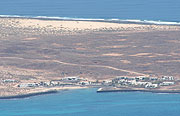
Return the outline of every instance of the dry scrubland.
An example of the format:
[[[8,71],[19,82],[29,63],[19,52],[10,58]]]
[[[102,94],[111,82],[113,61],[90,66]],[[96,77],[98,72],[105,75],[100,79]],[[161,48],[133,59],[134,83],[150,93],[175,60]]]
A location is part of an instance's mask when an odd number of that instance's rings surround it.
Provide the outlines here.
[[[100,22],[76,21],[61,21],[45,20],[29,19],[7,18],[0,18],[0,76],[1,80],[6,79],[11,79],[11,78],[25,82],[59,79],[65,76],[78,76],[96,80],[100,80],[112,78],[116,76],[128,76],[151,75],[155,75],[159,76],[166,75],[171,75],[180,78],[180,27],[176,26],[145,25],[133,24],[124,24]],[[22,89],[16,87],[16,84],[7,84],[0,82],[0,90],[1,95],[18,94],[33,91],[30,89]]]

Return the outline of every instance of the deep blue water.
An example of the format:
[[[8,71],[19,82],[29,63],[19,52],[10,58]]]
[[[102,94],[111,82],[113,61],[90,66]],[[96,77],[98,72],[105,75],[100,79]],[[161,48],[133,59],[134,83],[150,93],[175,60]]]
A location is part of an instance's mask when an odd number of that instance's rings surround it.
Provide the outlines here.
[[[0,116],[180,116],[180,94],[163,94],[145,93],[135,92],[119,93],[121,92],[115,93],[96,93],[96,89],[83,89],[81,90],[74,90],[64,91],[57,94],[46,95],[42,96],[37,96],[24,99],[8,100],[0,100]]]
[[[37,16],[58,17],[80,18],[93,19],[121,19],[125,20],[127,19],[146,20],[161,21],[176,22],[180,22],[180,0],[0,0],[0,15],[10,15],[31,16]]]

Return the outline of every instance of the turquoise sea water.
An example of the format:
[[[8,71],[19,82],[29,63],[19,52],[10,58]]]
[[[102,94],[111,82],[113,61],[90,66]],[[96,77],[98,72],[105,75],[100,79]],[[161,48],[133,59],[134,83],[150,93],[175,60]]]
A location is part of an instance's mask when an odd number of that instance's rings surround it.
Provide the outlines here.
[[[136,92],[132,92],[102,93],[96,93],[96,89],[83,89],[81,90],[75,90],[63,91],[59,93],[55,94],[41,96],[37,96],[24,99],[8,100],[0,100],[0,116],[180,116],[180,94],[162,94],[146,93]]]
[[[154,23],[163,24],[177,24],[177,22],[180,26],[180,0],[0,0],[0,15],[12,16],[14,15],[18,16],[35,17],[44,18],[67,19],[87,19],[91,20],[98,19],[104,20],[108,19],[119,20],[125,20],[137,22],[143,23],[142,22]],[[166,22],[161,22],[164,21]]]

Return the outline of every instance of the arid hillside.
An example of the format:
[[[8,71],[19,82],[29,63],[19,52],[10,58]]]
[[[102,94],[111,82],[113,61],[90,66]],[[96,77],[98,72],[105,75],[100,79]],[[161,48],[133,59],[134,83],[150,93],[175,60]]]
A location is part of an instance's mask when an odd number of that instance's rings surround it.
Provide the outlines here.
[[[180,27],[174,26],[143,25],[133,24],[122,24],[101,22],[65,21],[52,21],[29,19],[13,19],[1,18],[0,25],[0,65],[2,78],[15,78],[28,80],[31,79],[47,79],[60,78],[66,76],[78,76],[93,79],[98,79],[98,80],[110,78],[117,76],[156,75],[156,76],[171,75],[180,78],[180,74],[179,70],[180,66]]]

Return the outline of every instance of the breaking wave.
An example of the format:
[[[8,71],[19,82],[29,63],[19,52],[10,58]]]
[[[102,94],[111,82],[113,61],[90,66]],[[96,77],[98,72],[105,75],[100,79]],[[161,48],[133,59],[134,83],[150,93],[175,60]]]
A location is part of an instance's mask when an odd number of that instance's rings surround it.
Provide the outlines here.
[[[109,22],[124,23],[130,23],[145,24],[149,24],[164,25],[180,25],[180,22],[174,22],[162,21],[158,20],[160,21],[147,20],[143,20],[129,19],[110,19],[94,18],[79,18],[63,17],[58,17],[54,16],[56,17],[44,16],[28,16],[12,15],[0,15],[1,18],[23,18],[36,19],[51,20],[65,20],[80,21],[96,21]]]

